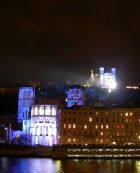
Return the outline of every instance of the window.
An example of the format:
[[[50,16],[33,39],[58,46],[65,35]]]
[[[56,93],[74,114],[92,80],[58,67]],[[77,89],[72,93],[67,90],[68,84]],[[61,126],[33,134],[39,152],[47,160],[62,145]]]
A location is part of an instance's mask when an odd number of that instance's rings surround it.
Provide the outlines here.
[[[95,125],[95,129],[98,129],[98,125]]]
[[[73,138],[73,142],[76,142],[76,140],[77,139]]]
[[[66,124],[64,124],[64,130],[66,128]]]
[[[101,125],[101,129],[103,129],[103,125]]]
[[[84,129],[87,129],[87,125],[84,125]]]
[[[92,122],[92,118],[90,116],[89,121],[90,122]]]
[[[117,129],[121,128],[119,127],[121,126],[117,125]]]
[[[73,129],[77,128],[76,127],[76,124],[73,124]]]
[[[71,127],[71,124],[68,124],[68,129],[72,128]]]
[[[108,118],[106,118],[106,122],[108,122]]]
[[[117,132],[117,136],[119,136],[119,132]]]
[[[109,127],[109,125],[106,125],[106,129],[110,128]]]
[[[98,132],[96,130],[96,136],[98,136]]]
[[[68,142],[71,142],[71,138],[68,138]]]
[[[125,116],[128,116],[128,113],[126,111]]]
[[[128,119],[126,119],[126,122],[128,122]]]
[[[103,132],[101,132],[101,136],[103,136]]]

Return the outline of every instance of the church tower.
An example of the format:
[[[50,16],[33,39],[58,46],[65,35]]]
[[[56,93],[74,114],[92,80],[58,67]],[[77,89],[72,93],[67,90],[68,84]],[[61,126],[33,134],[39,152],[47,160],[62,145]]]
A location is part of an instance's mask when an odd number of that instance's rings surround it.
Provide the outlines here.
[[[33,103],[34,105],[35,92],[33,87],[22,87],[19,89],[18,104],[18,114],[17,118],[18,118],[17,120],[19,125],[22,125],[23,123],[23,128],[24,130],[24,125],[27,126],[27,121],[29,120],[30,112],[30,110]]]

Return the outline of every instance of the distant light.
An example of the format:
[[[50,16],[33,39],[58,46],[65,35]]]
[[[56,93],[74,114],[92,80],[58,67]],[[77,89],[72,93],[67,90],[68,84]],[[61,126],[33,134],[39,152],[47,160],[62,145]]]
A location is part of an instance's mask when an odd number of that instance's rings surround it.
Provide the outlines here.
[[[108,89],[108,92],[111,93],[111,89]]]
[[[87,125],[84,125],[84,129],[87,129]]]
[[[112,142],[113,145],[116,145],[116,142]]]
[[[135,90],[140,88],[137,86],[126,86],[126,89],[135,89]]]

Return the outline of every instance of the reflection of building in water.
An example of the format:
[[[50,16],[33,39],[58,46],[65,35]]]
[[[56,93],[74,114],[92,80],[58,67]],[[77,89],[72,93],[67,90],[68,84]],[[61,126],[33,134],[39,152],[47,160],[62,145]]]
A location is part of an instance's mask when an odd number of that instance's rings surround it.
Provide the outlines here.
[[[51,146],[55,144],[57,144],[57,138],[56,140],[57,135],[56,126],[57,108],[57,106],[55,105],[35,105],[31,107],[30,129],[31,140],[32,145],[36,145],[37,144]]]

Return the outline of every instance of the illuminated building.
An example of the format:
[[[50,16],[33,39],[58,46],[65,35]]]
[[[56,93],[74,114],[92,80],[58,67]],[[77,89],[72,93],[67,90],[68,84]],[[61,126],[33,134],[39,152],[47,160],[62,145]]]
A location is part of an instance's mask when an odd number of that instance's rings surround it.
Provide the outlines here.
[[[83,88],[80,86],[76,85],[72,85],[67,91],[67,107],[72,107],[70,106],[76,105],[80,106],[84,105],[84,95]]]
[[[33,145],[39,144],[42,145],[51,146],[55,144],[57,144],[57,133],[56,129],[57,123],[56,119],[57,117],[57,106],[55,105],[33,105],[31,109],[30,127],[31,143]]]
[[[100,80],[101,88],[105,88],[114,89],[116,88],[116,80],[115,78],[116,74],[116,68],[111,68],[111,73],[107,72],[104,73],[104,67],[100,67],[99,71],[100,69]]]
[[[91,87],[92,86],[101,88],[114,89],[116,88],[116,68],[111,68],[111,72],[105,72],[104,67],[100,67],[99,70],[99,74],[95,74],[94,76],[93,71],[92,69],[91,71],[91,75],[89,80],[85,86]]]
[[[118,144],[118,145],[135,143],[136,144],[140,143],[140,112],[140,108],[123,108],[101,109],[96,109],[89,107],[78,107],[76,108],[68,108],[60,111],[60,123],[59,127],[60,131],[59,133],[60,137],[60,144],[84,144],[82,145],[89,144]]]
[[[34,103],[35,96],[35,92],[33,87],[23,87],[19,89],[18,105],[18,123],[20,123],[26,125],[27,121],[29,120],[30,114],[30,109],[31,107]]]

